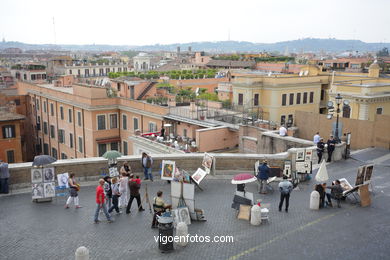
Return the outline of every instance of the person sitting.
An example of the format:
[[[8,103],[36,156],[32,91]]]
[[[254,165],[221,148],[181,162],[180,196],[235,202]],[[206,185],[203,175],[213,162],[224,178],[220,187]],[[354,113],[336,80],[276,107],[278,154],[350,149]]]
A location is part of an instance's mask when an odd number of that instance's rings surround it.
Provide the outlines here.
[[[343,194],[343,189],[341,186],[341,182],[338,180],[337,180],[331,184],[333,185],[331,186],[326,188],[331,190],[331,194],[327,193],[328,200],[331,200],[328,198],[331,198],[337,201],[337,205],[339,209],[341,207],[340,202],[342,198]],[[332,207],[332,204],[329,205]]]
[[[282,136],[287,136],[287,130],[284,125],[281,125],[279,129],[279,135]]]
[[[319,202],[319,208],[323,208],[325,205],[325,192],[324,188],[321,184],[317,184],[316,186],[315,184],[315,190],[319,193],[320,197]]]
[[[162,213],[166,211],[166,209],[171,209],[171,205],[165,203],[165,202],[162,198],[163,193],[162,191],[158,191],[157,193],[157,197],[154,198],[153,203],[153,208],[154,212],[152,226],[150,227],[155,228],[159,227],[158,226],[157,220],[157,216],[161,216],[162,214]]]

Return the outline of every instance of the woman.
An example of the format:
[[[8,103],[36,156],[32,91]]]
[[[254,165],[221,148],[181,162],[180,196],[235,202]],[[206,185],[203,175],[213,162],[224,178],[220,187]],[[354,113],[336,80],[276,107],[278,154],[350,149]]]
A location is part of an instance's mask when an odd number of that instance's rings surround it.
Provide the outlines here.
[[[128,202],[128,185],[129,179],[127,175],[127,172],[122,172],[121,175],[122,175],[119,180],[119,192],[121,193],[121,197],[119,199],[119,207],[126,207]]]
[[[72,201],[74,201],[74,204],[76,208],[81,208],[81,206],[79,204],[78,192],[80,187],[80,185],[76,182],[75,175],[74,173],[71,173],[68,180],[69,186],[69,191],[70,195],[68,199],[67,200],[65,207],[67,209]]]

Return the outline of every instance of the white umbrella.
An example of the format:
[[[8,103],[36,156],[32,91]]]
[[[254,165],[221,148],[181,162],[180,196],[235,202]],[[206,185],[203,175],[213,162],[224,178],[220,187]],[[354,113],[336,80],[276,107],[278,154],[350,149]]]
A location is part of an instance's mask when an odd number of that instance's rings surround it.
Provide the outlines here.
[[[322,182],[320,183],[326,182],[329,178],[326,167],[325,161],[324,159],[321,163],[320,167],[315,177],[315,180],[318,182]]]

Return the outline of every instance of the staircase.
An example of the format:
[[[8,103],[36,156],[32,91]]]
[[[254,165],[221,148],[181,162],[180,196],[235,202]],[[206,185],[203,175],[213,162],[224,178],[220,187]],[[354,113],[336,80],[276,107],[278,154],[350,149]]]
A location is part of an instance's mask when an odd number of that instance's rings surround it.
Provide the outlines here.
[[[137,98],[137,100],[142,100],[142,99],[152,87],[156,84],[158,83],[154,81],[150,81],[146,86],[145,88]]]

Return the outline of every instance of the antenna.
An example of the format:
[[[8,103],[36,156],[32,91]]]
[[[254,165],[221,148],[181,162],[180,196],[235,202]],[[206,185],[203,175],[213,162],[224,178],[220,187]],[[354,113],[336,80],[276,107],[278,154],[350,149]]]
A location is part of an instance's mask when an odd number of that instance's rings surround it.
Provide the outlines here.
[[[56,34],[55,23],[55,19],[53,16],[53,26],[54,40],[54,45],[56,45]]]

